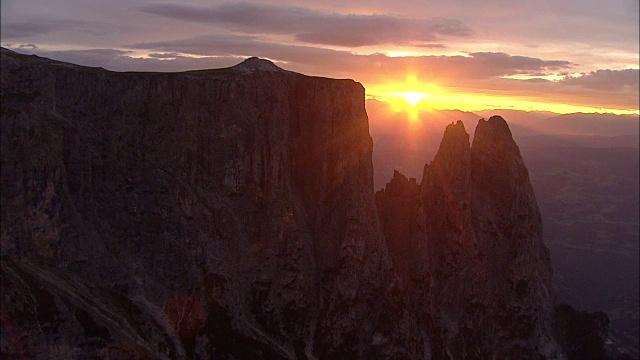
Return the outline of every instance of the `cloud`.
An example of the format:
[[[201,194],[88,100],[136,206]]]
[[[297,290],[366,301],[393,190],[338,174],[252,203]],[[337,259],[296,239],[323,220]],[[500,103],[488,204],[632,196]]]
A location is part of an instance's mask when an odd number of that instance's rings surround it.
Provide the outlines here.
[[[68,31],[79,32],[99,36],[130,30],[131,27],[98,21],[83,21],[71,19],[60,19],[56,20],[50,19],[38,19],[15,22],[3,22],[1,26],[3,39],[27,38],[59,32]]]
[[[148,55],[150,58],[165,59],[174,59],[182,56],[181,54],[173,52],[174,53],[152,53]]]
[[[30,37],[38,35],[46,34],[56,30],[60,28],[59,24],[52,23],[48,22],[14,22],[10,23],[3,23],[1,27],[2,37],[7,39],[18,38]]]
[[[433,44],[420,44],[412,45],[412,46],[420,48],[435,49],[443,49],[447,48],[447,46],[443,44],[435,43]]]
[[[203,56],[227,57],[232,58],[256,56],[270,59],[282,63],[288,63],[292,70],[315,73],[331,73],[333,68],[333,73],[352,69],[349,64],[353,63],[356,56],[349,52],[315,47],[282,44],[268,41],[256,36],[228,34],[217,34],[184,39],[141,43],[128,45],[127,48],[151,51],[155,53],[179,53]]]
[[[499,52],[477,52],[468,54],[479,63],[488,68],[503,69],[511,69],[512,73],[507,75],[525,74],[534,76],[544,74],[550,71],[556,71],[569,68],[573,65],[572,62],[560,60],[545,60],[536,58],[521,56],[514,56]]]
[[[278,50],[282,47],[297,47],[277,44],[278,43],[265,42],[256,36],[230,34],[226,33],[224,34],[208,35],[176,40],[170,40],[156,41],[132,44],[126,46],[127,48],[136,49],[154,50],[160,53],[167,52],[183,53],[202,56],[215,55],[261,54],[262,57],[268,57],[269,47],[272,46]]]
[[[626,88],[634,89],[638,93],[640,78],[640,69],[613,70],[605,69],[595,71],[589,72],[576,77],[566,76],[561,82],[567,85],[573,85],[595,90],[620,91]]]
[[[37,48],[39,47],[34,44],[23,44],[19,45],[19,48],[24,49],[33,49],[31,50],[39,49]]]
[[[342,14],[293,6],[245,3],[231,3],[210,7],[176,3],[174,4],[152,4],[137,8],[140,11],[165,17],[220,26],[226,29],[251,34],[282,34],[291,35],[298,41],[315,44],[354,47],[388,44],[405,45],[426,45],[447,37],[469,37],[473,32],[458,20],[441,18],[421,19],[414,19],[388,15],[378,15]]]
[[[380,73],[392,72],[396,69],[402,69],[406,72],[410,72],[423,79],[430,79],[437,82],[464,82],[475,80],[517,75],[537,75],[554,73],[560,69],[572,68],[573,64],[568,61],[550,60],[521,56],[514,56],[499,52],[480,52],[467,54],[468,56],[434,56],[396,57],[381,60]]]
[[[347,51],[296,45],[281,44],[265,40],[257,36],[226,34],[218,34],[185,39],[132,44],[127,47],[134,49],[142,49],[160,53],[179,53],[206,56],[256,56],[269,58],[284,63],[293,63],[295,70],[308,69],[315,73],[327,73],[358,74],[381,81],[388,80],[399,74],[405,75],[411,73],[420,78],[441,81],[464,81],[461,79],[478,79],[513,75],[551,73],[570,68],[573,64],[567,61],[549,60],[520,56],[513,56],[503,53],[472,53],[467,56],[436,56],[390,57],[384,54],[357,55]]]

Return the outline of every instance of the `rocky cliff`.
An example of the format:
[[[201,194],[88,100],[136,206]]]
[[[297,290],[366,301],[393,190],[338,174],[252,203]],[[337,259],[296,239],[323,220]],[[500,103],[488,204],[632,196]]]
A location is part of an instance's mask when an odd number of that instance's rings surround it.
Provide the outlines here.
[[[548,255],[542,243],[540,218],[522,161],[504,120],[480,121],[472,148],[461,125],[448,127],[439,154],[427,168],[420,186],[397,174],[385,192],[377,195],[382,227],[372,189],[371,141],[364,104],[364,89],[357,82],[310,77],[286,71],[255,57],[233,68],[179,73],[114,73],[1,50],[1,154],[2,355],[19,358],[65,358],[374,359],[538,358],[558,352],[549,330],[552,296]]]
[[[418,313],[430,335],[435,358],[512,358],[554,357],[558,347],[552,335],[553,305],[552,273],[548,251],[543,243],[541,218],[524,163],[504,119],[493,117],[488,120],[479,120],[472,147],[462,121],[448,126],[438,152],[433,161],[425,167],[421,184],[408,180],[401,174],[396,172],[391,182],[375,195],[381,220],[393,263],[409,293],[420,289],[414,298],[421,299],[412,311]]]

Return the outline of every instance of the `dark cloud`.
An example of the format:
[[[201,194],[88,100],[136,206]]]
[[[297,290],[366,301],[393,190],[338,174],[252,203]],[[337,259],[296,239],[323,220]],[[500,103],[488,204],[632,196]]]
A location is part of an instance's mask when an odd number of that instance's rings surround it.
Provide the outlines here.
[[[23,44],[19,45],[19,48],[24,49],[33,49],[31,50],[39,49],[37,48],[39,47],[34,44]]]
[[[264,53],[269,53],[269,47],[272,46],[278,49],[289,46],[269,42],[265,42],[256,36],[230,34],[227,33],[223,34],[202,36],[176,40],[170,40],[147,42],[127,45],[126,48],[152,50],[161,53],[182,53],[202,56],[215,55],[236,55],[240,54],[244,55],[259,54],[263,57],[270,57]]]
[[[423,19],[411,19],[388,15],[372,15],[340,14],[292,6],[245,3],[232,3],[209,7],[175,3],[177,4],[151,4],[138,9],[143,12],[176,19],[217,25],[233,31],[256,34],[285,34],[294,36],[296,40],[307,43],[353,47],[387,44],[405,45],[410,44],[428,44],[444,37],[463,37],[470,36],[472,31],[458,20],[441,18]]]
[[[1,28],[2,37],[7,39],[18,38],[22,38],[45,34],[60,29],[60,24],[53,24],[49,22],[13,22],[9,23],[2,23]]]
[[[556,71],[572,67],[572,62],[557,60],[544,60],[536,58],[521,56],[514,56],[499,52],[477,52],[468,54],[478,62],[489,68],[508,69],[512,69],[513,73],[508,75],[525,74],[523,75],[539,76],[543,74],[548,74],[549,71]]]
[[[640,78],[640,70],[636,69],[614,70],[605,69],[589,72],[577,77],[566,76],[561,82],[568,85],[574,85],[590,89],[608,91],[619,91],[628,88],[633,89],[638,93]]]
[[[479,53],[471,53],[466,56],[429,56],[407,57],[396,57],[385,60],[381,68],[382,72],[393,71],[393,68],[400,68],[414,73],[421,78],[437,81],[448,81],[452,80],[459,81],[474,80],[517,75],[535,75],[555,73],[559,69],[570,68],[573,64],[567,61],[549,60],[520,56],[514,56],[499,52],[483,52]]]
[[[45,19],[29,19],[31,20],[16,22],[2,22],[1,27],[2,39],[25,38],[65,31],[81,32],[86,34],[100,36],[123,31],[131,29],[129,27],[97,21],[82,21],[70,19],[61,19],[57,20]]]

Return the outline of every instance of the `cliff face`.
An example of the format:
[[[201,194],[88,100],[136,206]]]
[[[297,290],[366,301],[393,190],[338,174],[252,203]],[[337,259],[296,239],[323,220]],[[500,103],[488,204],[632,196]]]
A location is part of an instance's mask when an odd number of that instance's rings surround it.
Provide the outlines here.
[[[42,315],[31,308],[47,300],[63,324],[45,324],[62,335],[79,322],[77,311],[87,313],[88,321],[106,329],[95,341],[120,347],[121,342],[132,342],[128,333],[114,333],[104,312],[114,312],[97,292],[107,291],[110,297],[134,302],[142,318],[151,317],[148,333],[157,333],[158,340],[147,338],[146,330],[140,330],[131,348],[169,357],[180,356],[190,350],[211,354],[233,352],[290,358],[304,354],[359,354],[374,329],[382,309],[369,301],[389,282],[390,266],[376,214],[372,190],[371,139],[369,135],[362,86],[354,81],[313,78],[280,70],[262,60],[252,59],[237,67],[223,70],[174,74],[115,73],[2,52],[2,251],[7,293],[15,291],[3,305],[9,322],[20,328],[21,318],[35,319]],[[23,347],[45,352],[48,340],[74,350],[86,348],[63,336],[59,339],[29,338]],[[171,316],[194,306],[193,328],[182,329]],[[248,343],[230,351],[228,339],[204,335],[206,326]],[[87,285],[91,289],[70,289],[67,283]],[[27,294],[40,291],[52,296],[30,298]],[[183,346],[179,338],[193,344]]]
[[[409,292],[424,285],[429,289],[419,294],[423,307],[414,309],[429,330],[435,358],[521,358],[552,357],[557,351],[556,341],[552,338],[553,295],[549,254],[543,243],[541,218],[522,158],[505,121],[499,117],[479,121],[472,147],[462,121],[447,127],[438,153],[431,164],[425,166],[421,184],[410,183],[399,173],[376,197],[384,231],[394,264],[413,264],[404,274],[404,283]],[[401,221],[406,221],[401,234],[394,228]],[[404,191],[396,191],[397,183],[403,183]],[[390,203],[404,210],[399,211]]]
[[[237,358],[293,359],[422,358],[446,359],[550,355],[555,349],[547,328],[551,297],[548,254],[542,244],[540,218],[524,167],[504,121],[480,122],[473,148],[460,125],[448,127],[440,153],[428,168],[420,185],[397,174],[386,192],[377,195],[383,234],[372,190],[371,142],[364,105],[364,88],[353,81],[309,77],[285,71],[266,61],[253,58],[233,68],[170,74],[116,73],[17,54],[2,49],[1,163],[2,354],[15,357],[108,358]]]

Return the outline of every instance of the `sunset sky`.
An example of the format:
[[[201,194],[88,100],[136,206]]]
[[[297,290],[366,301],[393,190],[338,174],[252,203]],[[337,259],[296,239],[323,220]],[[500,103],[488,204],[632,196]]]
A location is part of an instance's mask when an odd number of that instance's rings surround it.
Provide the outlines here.
[[[478,110],[497,108],[567,112],[609,112],[638,114],[639,70],[639,0],[515,0],[359,1],[275,0],[258,2],[204,1],[185,2],[132,0],[93,1],[81,0],[1,0],[1,45],[12,50],[90,66],[100,66],[109,70],[175,71],[233,66],[248,56],[267,57],[283,68],[311,75],[353,79],[364,84],[368,97],[386,101],[403,99],[416,105],[442,109]]]

